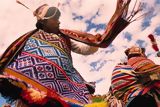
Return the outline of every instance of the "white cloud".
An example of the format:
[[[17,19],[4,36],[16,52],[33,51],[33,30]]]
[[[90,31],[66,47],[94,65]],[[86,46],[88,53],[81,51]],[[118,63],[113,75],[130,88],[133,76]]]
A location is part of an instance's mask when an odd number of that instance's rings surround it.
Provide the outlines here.
[[[150,25],[143,31],[141,31],[142,27],[141,26],[143,20],[139,20],[130,24],[126,29],[119,34],[117,38],[113,41],[112,46],[105,49],[101,49],[93,55],[88,56],[84,56],[73,54],[73,59],[75,67],[82,75],[87,81],[95,81],[101,78],[106,78],[97,84],[96,94],[103,94],[107,92],[110,84],[111,73],[115,64],[125,60],[125,56],[124,51],[126,48],[136,44],[136,40],[145,40],[147,53],[151,53],[150,58],[159,64],[159,59],[155,56],[155,52],[151,48],[151,44],[147,36],[148,34],[153,33],[156,28],[160,25],[160,16],[159,9],[160,11],[159,5],[155,5],[155,0],[142,0],[148,3],[149,7],[154,7],[155,11],[155,15],[152,17]],[[44,2],[56,5],[59,3],[61,4],[59,8],[62,12],[61,23],[61,28],[75,29],[85,31],[87,27],[85,21],[88,20],[95,15],[99,8],[99,15],[91,21],[96,24],[101,23],[107,23],[114,12],[116,5],[116,0],[109,1],[105,0],[54,0],[56,1],[48,0],[38,0],[37,5],[35,0],[33,3],[29,1],[33,10],[39,4],[46,3]],[[33,13],[22,6],[15,3],[15,0],[5,0],[0,5],[0,20],[1,24],[0,29],[1,30],[0,35],[0,55],[7,48],[10,43],[23,34],[35,28],[36,21],[32,14]],[[100,61],[98,60],[102,61],[98,64],[100,64],[106,61],[105,65],[101,67],[99,71],[95,72],[96,71],[91,71],[91,65],[90,67],[91,62]],[[132,37],[132,41],[128,41],[123,37],[125,32],[131,33]],[[73,20],[73,12],[79,16],[83,16],[83,20]],[[105,53],[105,51],[112,50],[113,47],[116,51]],[[90,30],[90,33],[95,33],[95,28]],[[131,7],[133,7],[135,0],[132,1]],[[105,30],[102,29],[97,32],[101,33]],[[67,2],[68,1],[71,3],[67,4]]]

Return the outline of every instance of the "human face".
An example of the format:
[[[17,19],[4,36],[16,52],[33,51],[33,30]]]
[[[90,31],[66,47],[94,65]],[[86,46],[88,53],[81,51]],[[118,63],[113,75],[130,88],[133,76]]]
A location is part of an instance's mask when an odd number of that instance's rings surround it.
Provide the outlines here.
[[[55,32],[59,31],[59,27],[60,23],[59,19],[50,18],[52,19],[47,19],[46,24],[47,27],[49,32],[57,33]]]

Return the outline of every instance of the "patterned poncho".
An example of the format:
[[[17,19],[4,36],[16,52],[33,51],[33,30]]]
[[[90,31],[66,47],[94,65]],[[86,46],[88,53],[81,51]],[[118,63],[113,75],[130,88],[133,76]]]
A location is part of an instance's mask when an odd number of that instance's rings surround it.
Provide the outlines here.
[[[128,60],[127,64],[131,65],[134,70],[135,70],[137,75],[140,74],[138,75],[142,75],[145,74],[143,75],[150,74],[159,74],[160,76],[160,65],[155,64],[153,61],[145,57],[133,57],[129,59]]]
[[[23,48],[13,60],[4,70],[5,75],[13,76],[14,77],[24,81],[32,87],[38,90],[51,93],[56,93],[60,95],[65,101],[69,101],[83,104],[88,102],[89,95],[90,95],[85,83],[84,79],[83,79],[73,66],[72,60],[71,56],[70,41],[68,38],[64,38],[64,35],[58,35],[50,33],[47,33],[41,30],[38,31],[28,38]]]
[[[129,99],[139,95],[143,95],[147,93],[151,90],[154,90],[158,92],[159,94],[160,85],[160,81],[154,82],[152,82],[154,83],[146,86],[142,84],[139,82],[137,77],[134,72],[135,72],[131,66],[129,65],[117,65],[114,69],[112,75],[112,84],[111,82],[112,86],[111,84],[113,94],[119,99],[123,100],[125,103],[128,102]]]

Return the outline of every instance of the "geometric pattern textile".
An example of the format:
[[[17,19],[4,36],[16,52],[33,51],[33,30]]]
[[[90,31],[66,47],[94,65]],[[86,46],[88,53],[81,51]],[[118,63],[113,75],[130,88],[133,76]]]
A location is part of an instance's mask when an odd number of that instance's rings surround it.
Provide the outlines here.
[[[89,93],[84,80],[81,76],[75,69],[72,64],[72,60],[68,51],[69,48],[63,48],[65,44],[67,43],[61,40],[57,40],[59,36],[55,35],[51,37],[51,35],[44,37],[49,39],[47,40],[41,37],[37,37],[36,34],[28,38],[28,39],[24,47],[17,57],[13,61],[13,62],[9,64],[7,68],[11,69],[11,70],[20,74],[28,78],[37,82],[45,87],[49,88],[61,95],[61,96],[76,100],[82,103],[88,103]],[[42,31],[37,32],[42,34]],[[57,44],[55,46],[54,42],[55,43]]]
[[[34,80],[42,85],[55,91],[64,97],[71,98],[79,101],[83,103],[86,103],[88,98],[87,93],[88,95],[88,91],[85,85],[76,83],[72,81],[66,76],[64,71],[61,70],[63,69],[58,69],[58,67],[54,67],[53,63],[49,63],[44,60],[42,60],[36,57],[32,57],[28,54],[23,52],[13,63],[8,66],[8,68],[13,70],[14,71],[26,76],[28,78]]]
[[[72,63],[68,56],[60,50],[56,48],[53,48],[53,46],[51,46],[39,40],[33,38],[29,38],[29,39],[26,43],[25,48],[24,46],[24,51],[29,53],[41,56],[47,58],[47,59],[52,61],[56,63],[64,69],[67,70],[71,67],[68,67],[71,66],[71,62]],[[68,65],[69,65],[69,66],[65,66]]]
[[[44,36],[43,38],[39,39],[31,37],[26,43],[25,47],[24,48],[24,52],[26,52],[40,56],[41,56],[55,63],[59,66],[64,70],[65,70],[68,77],[72,80],[79,83],[79,82],[81,83],[83,79],[79,74],[74,67],[73,68],[72,61],[70,55],[67,54],[65,49],[67,49],[68,48],[58,47],[59,46],[64,46],[65,42],[61,41],[63,40],[58,40],[59,37],[55,34],[51,36],[47,34],[45,38],[49,38],[48,39],[44,39]],[[60,44],[58,45],[54,45],[53,43]],[[39,37],[36,34],[34,35],[37,37]],[[43,40],[47,40],[47,42],[45,41]],[[43,33],[42,30],[41,33]],[[59,45],[62,44],[64,45]],[[40,35],[39,33],[38,35]]]
[[[51,33],[47,33],[41,30],[38,31],[38,32],[33,35],[33,37],[34,37],[41,40],[46,42],[50,44],[53,44],[60,49],[64,51],[71,57],[71,56],[70,53],[71,55],[71,50],[69,46],[70,46],[70,39],[65,36],[67,35],[58,34],[58,35]]]

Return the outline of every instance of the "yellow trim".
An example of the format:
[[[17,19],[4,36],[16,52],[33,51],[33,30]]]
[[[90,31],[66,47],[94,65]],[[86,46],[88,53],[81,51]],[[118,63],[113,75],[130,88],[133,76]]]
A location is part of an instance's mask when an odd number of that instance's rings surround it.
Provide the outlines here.
[[[87,104],[83,107],[108,107],[109,106],[107,102],[101,101],[103,102],[97,102],[89,104]]]
[[[24,81],[24,82],[28,83],[34,87],[35,88],[39,89],[39,90],[44,92],[47,93],[48,93],[48,89],[45,87],[41,85],[37,82],[36,82],[33,80],[29,78],[14,71],[8,68],[5,68],[4,71],[5,72],[10,75],[14,76]],[[83,106],[83,104],[76,100],[65,97],[63,97],[59,95],[59,97],[63,100],[67,102],[67,101],[70,102]]]

